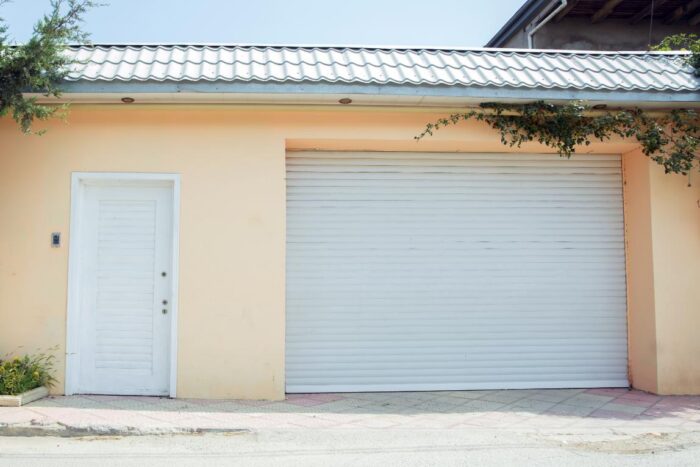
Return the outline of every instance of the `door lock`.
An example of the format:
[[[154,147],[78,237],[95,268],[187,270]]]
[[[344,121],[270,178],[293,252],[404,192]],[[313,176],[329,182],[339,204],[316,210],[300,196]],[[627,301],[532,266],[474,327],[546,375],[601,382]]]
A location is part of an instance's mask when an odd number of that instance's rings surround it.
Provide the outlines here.
[[[163,315],[167,314],[168,310],[166,309],[162,309],[162,314],[165,314]]]

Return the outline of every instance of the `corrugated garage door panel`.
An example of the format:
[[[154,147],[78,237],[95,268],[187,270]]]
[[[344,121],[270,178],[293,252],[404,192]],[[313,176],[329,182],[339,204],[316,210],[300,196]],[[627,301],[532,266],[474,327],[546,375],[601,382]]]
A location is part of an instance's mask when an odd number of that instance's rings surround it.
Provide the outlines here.
[[[627,386],[626,293],[620,156],[576,155],[571,160],[544,154],[370,153],[291,152],[287,160],[287,298],[286,375],[288,392]]]

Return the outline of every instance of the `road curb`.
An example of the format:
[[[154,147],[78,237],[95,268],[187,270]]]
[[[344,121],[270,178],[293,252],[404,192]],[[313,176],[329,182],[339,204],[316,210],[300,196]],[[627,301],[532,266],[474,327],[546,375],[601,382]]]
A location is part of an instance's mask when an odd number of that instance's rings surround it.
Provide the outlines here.
[[[61,437],[65,438],[95,436],[148,436],[181,435],[222,434],[242,434],[251,433],[250,429],[234,428],[203,428],[169,427],[156,427],[142,428],[130,426],[117,427],[106,425],[74,426],[58,423],[50,424],[30,424],[0,425],[0,436],[15,437]]]

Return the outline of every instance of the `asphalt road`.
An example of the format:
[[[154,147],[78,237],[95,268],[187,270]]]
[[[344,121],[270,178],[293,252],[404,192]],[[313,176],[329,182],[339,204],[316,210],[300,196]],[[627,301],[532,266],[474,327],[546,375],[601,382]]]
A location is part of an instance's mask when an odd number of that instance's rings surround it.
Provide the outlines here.
[[[192,435],[60,438],[52,437],[0,437],[0,466],[24,467],[51,466],[98,466],[102,467],[146,465],[150,467],[205,466],[239,465],[244,466],[408,466],[518,465],[565,466],[700,466],[700,432],[661,434],[657,433],[616,435],[609,434],[565,435],[520,434],[503,431],[464,430],[288,430],[257,433]]]

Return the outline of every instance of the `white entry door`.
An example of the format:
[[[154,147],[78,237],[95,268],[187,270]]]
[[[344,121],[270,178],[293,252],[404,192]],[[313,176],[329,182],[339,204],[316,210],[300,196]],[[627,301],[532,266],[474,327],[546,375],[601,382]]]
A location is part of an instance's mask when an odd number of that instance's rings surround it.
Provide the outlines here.
[[[72,317],[78,343],[76,347],[77,379],[74,392],[100,394],[169,395],[173,251],[173,186],[145,182],[129,183],[110,182],[84,185],[78,216],[79,244],[71,246],[78,249],[78,265],[77,309]]]

